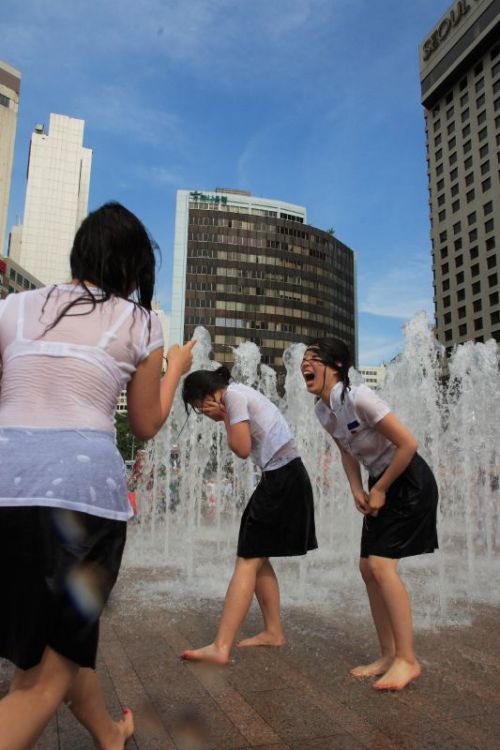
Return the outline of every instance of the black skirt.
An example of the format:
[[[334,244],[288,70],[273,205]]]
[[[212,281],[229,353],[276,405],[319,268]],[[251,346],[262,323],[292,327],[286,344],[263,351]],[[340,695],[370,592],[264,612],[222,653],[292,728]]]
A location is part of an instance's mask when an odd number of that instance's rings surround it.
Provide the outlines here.
[[[432,470],[419,454],[415,454],[405,471],[395,480],[386,493],[386,501],[376,517],[364,516],[361,544],[361,557],[366,558],[372,555],[394,559],[434,552],[438,547],[436,522],[437,518],[438,490]],[[373,486],[378,478],[369,478],[369,489]]]
[[[318,547],[315,532],[313,492],[308,474],[300,458],[296,458],[284,466],[275,470],[264,472],[244,511],[241,521],[238,541],[237,556],[245,558],[303,555]]]
[[[1,507],[0,512],[0,656],[9,660],[24,671],[38,664],[47,646],[82,667],[95,668],[99,626],[99,617],[117,578],[126,537],[126,522],[110,520],[79,512],[47,507]]]

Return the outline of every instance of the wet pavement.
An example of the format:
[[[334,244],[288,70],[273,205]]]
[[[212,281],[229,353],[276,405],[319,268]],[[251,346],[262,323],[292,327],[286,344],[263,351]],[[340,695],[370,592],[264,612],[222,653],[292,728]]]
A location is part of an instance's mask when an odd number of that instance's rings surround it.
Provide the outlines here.
[[[333,613],[327,616],[287,607],[284,614],[288,643],[282,649],[237,649],[228,668],[181,662],[179,655],[184,648],[209,643],[215,632],[222,602],[196,601],[170,605],[136,594],[148,572],[123,574],[102,621],[101,642],[98,669],[104,684],[107,703],[114,716],[119,717],[124,706],[135,710],[136,735],[126,744],[129,750],[399,750],[427,750],[433,748],[452,750],[500,750],[500,609],[482,606],[476,609],[471,624],[417,632],[416,649],[425,671],[416,683],[402,692],[380,693],[370,688],[370,680],[357,681],[348,675],[348,667],[373,659],[375,642],[369,622]],[[36,746],[37,750],[91,750],[95,745],[65,707],[58,712]],[[260,623],[257,609],[253,609],[241,635],[255,634]],[[10,668],[0,662],[0,692],[5,692]]]

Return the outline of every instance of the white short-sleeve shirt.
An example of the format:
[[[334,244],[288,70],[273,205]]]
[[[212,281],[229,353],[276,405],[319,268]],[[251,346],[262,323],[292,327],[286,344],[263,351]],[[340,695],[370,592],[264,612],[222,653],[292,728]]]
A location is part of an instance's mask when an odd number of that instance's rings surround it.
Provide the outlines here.
[[[316,415],[324,428],[340,445],[343,449],[353,455],[369,472],[370,476],[377,477],[388,467],[395,450],[395,445],[373,427],[391,411],[387,403],[366,385],[351,386],[349,390],[345,390],[343,402],[341,398],[343,384],[339,381],[332,389],[330,395],[330,408],[321,399],[315,406]]]
[[[251,387],[238,383],[230,383],[224,395],[224,404],[231,425],[244,421],[248,421],[251,435],[251,455],[255,463],[262,469],[269,470],[279,468],[298,456],[298,452],[295,446],[290,428],[277,407],[261,393]],[[287,450],[281,450],[286,446]]]

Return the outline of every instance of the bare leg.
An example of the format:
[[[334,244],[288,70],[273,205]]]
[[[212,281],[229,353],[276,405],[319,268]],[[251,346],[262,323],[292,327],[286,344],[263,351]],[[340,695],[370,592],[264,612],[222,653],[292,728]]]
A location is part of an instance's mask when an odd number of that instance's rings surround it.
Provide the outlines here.
[[[128,708],[124,714],[124,718],[119,721],[113,721],[106,708],[99,678],[93,669],[85,668],[80,668],[79,672],[65,698],[68,706],[77,719],[91,734],[99,750],[123,750],[126,740],[133,734],[134,728],[132,712]]]
[[[16,674],[17,684],[0,702],[0,750],[30,750],[34,745],[60,704],[76,676],[78,671],[78,666],[51,649],[46,647],[41,662],[35,668]],[[26,687],[23,686],[23,675],[26,675]]]
[[[238,631],[248,612],[255,590],[257,574],[267,558],[254,558],[248,559],[237,557],[234,572],[227,591],[219,628],[214,642],[203,648],[185,651],[182,655],[184,659],[200,661],[206,661],[218,664],[228,664],[230,651]]]
[[[389,615],[378,584],[373,575],[367,558],[361,558],[359,566],[367,591],[371,611],[379,642],[381,654],[380,658],[371,663],[354,667],[350,672],[354,677],[367,677],[384,674],[392,664],[395,653],[395,643]]]
[[[411,607],[407,591],[397,572],[398,560],[374,556],[370,556],[369,561],[370,569],[378,586],[387,611],[394,639],[395,649],[395,655],[391,665],[381,678],[372,685],[377,689],[402,689],[421,674],[421,668],[416,658],[413,648],[413,633]]]
[[[285,639],[280,614],[280,595],[278,581],[274,569],[267,558],[257,573],[255,592],[262,614],[264,622],[264,630],[260,633],[253,637],[242,640],[238,643],[238,647],[269,646],[281,646],[285,644]]]

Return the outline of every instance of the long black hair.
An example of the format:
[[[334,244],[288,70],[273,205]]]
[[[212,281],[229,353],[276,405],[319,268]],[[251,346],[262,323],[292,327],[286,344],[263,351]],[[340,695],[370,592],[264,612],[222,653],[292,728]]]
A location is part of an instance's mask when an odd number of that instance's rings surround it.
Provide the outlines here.
[[[327,338],[314,340],[307,345],[306,352],[312,352],[321,363],[337,372],[343,384],[341,399],[343,403],[346,390],[350,390],[350,382],[348,373],[352,363],[350,352],[346,344],[340,339],[331,337]]]
[[[187,412],[189,411],[188,406],[193,404],[193,402],[200,402],[208,396],[212,396],[220,389],[226,387],[231,379],[231,371],[224,365],[214,370],[198,370],[190,374],[185,378],[182,389],[182,398]]]
[[[94,310],[96,306],[115,296],[127,299],[134,292],[136,304],[150,313],[154,289],[157,245],[140,220],[129,210],[117,202],[109,202],[89,214],[81,224],[75,236],[70,256],[70,266],[73,279],[78,281],[83,290],[82,294],[66,304],[55,320],[48,327],[45,332],[55,327],[60,320],[74,307],[91,302],[92,308],[81,313],[73,311],[71,315],[86,314]],[[98,287],[98,292],[93,291],[92,286]]]

